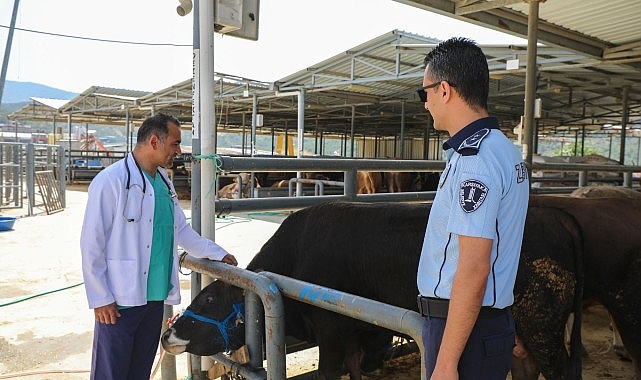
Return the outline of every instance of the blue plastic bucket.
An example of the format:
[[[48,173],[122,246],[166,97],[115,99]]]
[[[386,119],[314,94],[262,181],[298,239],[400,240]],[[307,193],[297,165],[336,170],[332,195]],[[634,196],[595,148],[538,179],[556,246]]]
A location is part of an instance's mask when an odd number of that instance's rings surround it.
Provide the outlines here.
[[[0,231],[7,231],[13,229],[13,226],[17,218],[13,217],[0,216]]]

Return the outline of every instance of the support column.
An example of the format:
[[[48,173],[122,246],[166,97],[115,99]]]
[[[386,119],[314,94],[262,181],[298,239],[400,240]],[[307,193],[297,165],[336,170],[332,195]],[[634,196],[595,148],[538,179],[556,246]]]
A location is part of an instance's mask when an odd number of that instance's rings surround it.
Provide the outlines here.
[[[208,156],[216,154],[216,121],[215,114],[214,37],[214,1],[198,0],[199,6],[199,38],[200,46],[198,58],[198,81],[201,111],[200,116],[200,129],[201,155]],[[202,208],[201,219],[201,235],[215,241],[215,192],[211,190],[216,170],[214,159],[202,159],[201,164],[201,175],[200,192]],[[213,360],[204,356],[201,360],[201,368],[208,369],[213,365]],[[203,288],[213,281],[212,277],[203,275],[201,283]]]
[[[301,89],[298,93],[298,106],[297,113],[298,111],[297,130],[297,158],[302,158],[304,153],[304,129],[305,107],[305,90]],[[296,186],[296,196],[302,196],[303,184],[297,181]],[[302,173],[297,171],[297,178],[301,178]]]
[[[15,27],[17,16],[19,4],[19,0],[14,0],[14,5],[12,13],[12,17],[10,22],[10,26],[7,38],[2,67],[0,73],[0,104],[2,104],[2,97],[4,89],[5,83],[6,75],[8,68],[10,54]]]
[[[405,101],[401,101],[401,110],[400,141],[400,145],[399,154],[397,158],[404,159],[405,157],[404,140],[405,142]]]
[[[201,108],[200,95],[200,71],[199,73],[200,58],[199,1],[193,1],[193,26],[192,37],[193,41],[192,96],[192,155],[196,156],[201,154],[201,127],[200,112]],[[192,227],[196,232],[201,233],[201,160],[192,160],[190,184],[191,204],[191,223]],[[188,372],[193,380],[202,380],[201,363],[201,357],[196,355],[188,354]],[[194,299],[201,289],[201,275],[195,271],[190,274],[190,291],[191,299]]]
[[[528,30],[527,64],[526,71],[525,101],[524,118],[524,158],[527,165],[531,168],[533,152],[532,152],[534,132],[534,107],[537,83],[536,77],[537,73],[536,61],[537,55],[538,22],[539,14],[539,0],[529,0]]]
[[[355,110],[356,106],[352,104],[351,109],[351,118],[350,123],[351,121],[350,136],[351,144],[350,153],[350,157],[354,159],[354,154],[355,140],[354,142],[355,134]]]
[[[625,156],[626,134],[629,111],[629,86],[624,86],[622,93],[622,108],[621,133],[620,154],[619,163],[623,165],[625,164]]]

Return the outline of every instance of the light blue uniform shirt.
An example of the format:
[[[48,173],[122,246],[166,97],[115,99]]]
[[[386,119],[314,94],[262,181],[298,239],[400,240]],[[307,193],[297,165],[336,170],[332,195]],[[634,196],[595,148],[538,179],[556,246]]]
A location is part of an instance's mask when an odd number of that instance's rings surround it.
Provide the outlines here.
[[[492,239],[491,268],[482,305],[500,308],[510,306],[513,302],[513,290],[518,264],[529,195],[529,187],[527,169],[516,146],[504,136],[498,128],[498,120],[488,117],[473,122],[444,143],[447,157],[447,165],[440,178],[436,195],[429,216],[418,269],[417,282],[420,295],[449,299],[459,256],[458,235]]]

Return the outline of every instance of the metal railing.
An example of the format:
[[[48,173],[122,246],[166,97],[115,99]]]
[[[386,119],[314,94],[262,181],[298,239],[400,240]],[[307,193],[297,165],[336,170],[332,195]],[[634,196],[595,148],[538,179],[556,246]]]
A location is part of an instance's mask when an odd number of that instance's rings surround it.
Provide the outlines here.
[[[0,208],[23,208],[23,198],[27,197],[28,215],[33,215],[33,208],[43,205],[36,201],[36,187],[35,172],[40,171],[53,171],[57,179],[57,185],[61,198],[62,206],[66,207],[64,172],[64,151],[62,147],[57,145],[26,143],[0,142]]]
[[[184,266],[199,273],[206,274],[223,281],[250,291],[246,296],[245,302],[246,308],[246,343],[249,347],[250,357],[249,366],[242,366],[234,363],[227,357],[220,354],[214,355],[214,359],[231,367],[232,371],[250,379],[282,380],[286,378],[285,324],[282,296],[328,310],[410,336],[416,341],[418,347],[422,350],[422,330],[423,318],[416,312],[412,311],[325,287],[305,282],[270,272],[257,273],[228,265],[220,262],[194,258],[187,255],[183,263]],[[266,369],[262,368],[262,337],[263,327],[258,322],[262,320],[260,301],[264,307],[264,330],[267,335],[265,340],[266,350]],[[421,353],[421,379],[426,380],[424,357]]]

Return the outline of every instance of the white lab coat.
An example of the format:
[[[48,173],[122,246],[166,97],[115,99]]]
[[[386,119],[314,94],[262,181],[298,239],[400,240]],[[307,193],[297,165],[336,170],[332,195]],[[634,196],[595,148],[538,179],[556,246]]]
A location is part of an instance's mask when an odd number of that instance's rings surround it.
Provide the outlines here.
[[[80,242],[82,259],[82,268],[89,307],[94,308],[110,304],[114,302],[122,306],[135,306],[147,304],[147,279],[151,253],[154,212],[154,188],[145,176],[141,176],[131,153],[127,157],[105,168],[94,178],[89,187],[88,196]],[[187,222],[184,213],[174,197],[174,227],[173,268],[171,276],[171,288],[165,304],[180,304],[177,244],[182,247],[193,256],[215,260],[221,260],[227,253],[223,248],[196,233]],[[136,222],[127,222],[123,216],[126,196],[127,171],[124,160],[128,163],[130,175],[130,184],[127,217],[136,219]],[[169,181],[165,170],[159,167],[160,174],[166,179],[175,193],[173,186]],[[144,197],[142,191],[143,181],[147,182]],[[139,206],[142,197],[142,210]]]

